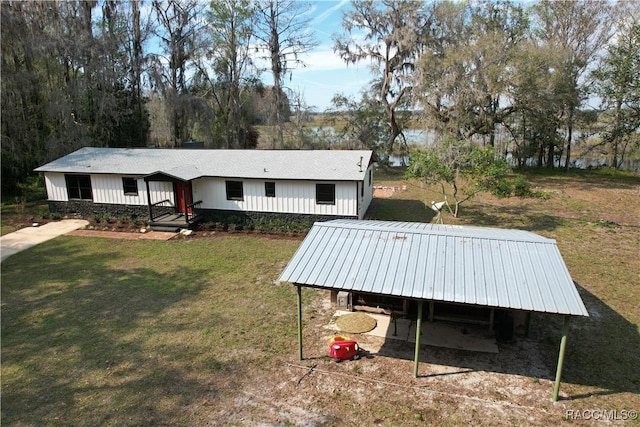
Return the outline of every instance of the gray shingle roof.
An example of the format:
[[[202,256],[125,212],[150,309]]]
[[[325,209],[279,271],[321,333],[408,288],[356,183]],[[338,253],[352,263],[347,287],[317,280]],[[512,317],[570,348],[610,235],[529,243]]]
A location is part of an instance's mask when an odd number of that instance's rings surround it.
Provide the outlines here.
[[[554,240],[525,231],[475,227],[400,222],[335,220],[314,225],[278,280],[329,289],[353,291],[416,299],[478,305],[492,307],[584,316],[588,314]]]
[[[100,148],[86,147],[35,169],[39,172],[82,173],[136,175],[148,175],[159,172],[184,180],[188,180],[203,176],[268,179],[325,180],[345,180],[354,181],[363,179],[372,156],[372,152],[364,150],[215,150],[167,149]]]

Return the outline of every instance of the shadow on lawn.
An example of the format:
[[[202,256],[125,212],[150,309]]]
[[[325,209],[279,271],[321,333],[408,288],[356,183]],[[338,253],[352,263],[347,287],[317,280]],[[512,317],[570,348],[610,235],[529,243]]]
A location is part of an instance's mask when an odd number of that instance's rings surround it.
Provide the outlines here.
[[[489,227],[521,229],[534,232],[547,231],[552,231],[566,223],[566,220],[560,217],[541,213],[528,206],[505,206],[497,207],[489,205],[477,205],[475,204],[463,207],[462,220],[469,225]]]
[[[374,198],[370,206],[365,215],[365,219],[372,220],[400,221],[417,222],[423,222],[428,223],[434,218],[435,212],[425,207],[424,203],[417,200],[398,199],[388,198]]]
[[[559,182],[583,190],[590,190],[595,188],[606,189],[633,189],[640,185],[640,174],[635,173],[623,172],[607,169],[594,170],[574,169],[567,171],[559,169],[555,169],[551,171],[547,170],[528,169],[526,172],[527,177],[536,185],[546,185],[557,186]]]
[[[219,392],[215,381],[227,381],[240,374],[238,367],[228,367],[184,337],[196,338],[200,333],[189,320],[189,313],[181,308],[186,300],[196,299],[205,286],[206,271],[181,267],[163,274],[145,266],[144,258],[139,260],[139,267],[120,270],[109,267],[115,262],[131,262],[118,252],[106,250],[90,253],[72,250],[61,241],[56,240],[16,255],[2,264],[2,364],[3,370],[2,423],[32,425],[99,425],[103,424],[150,425],[179,423],[186,407],[205,397],[214,400]],[[212,327],[221,321],[210,316],[209,321]]]
[[[569,395],[568,400],[580,399],[596,395],[605,395],[623,393],[640,394],[640,378],[637,373],[637,368],[640,364],[640,335],[636,326],[581,286],[576,285],[591,317],[571,317],[562,382],[590,387],[593,390],[583,394]],[[446,373],[446,378],[474,371],[483,371],[523,376],[554,381],[562,328],[563,316],[539,313],[534,313],[530,338],[517,337],[513,344],[499,344],[500,352],[495,354],[426,346],[421,346],[420,362],[425,363],[459,368],[459,371]],[[413,360],[414,356],[413,344],[401,341],[387,340],[377,355]],[[422,378],[434,378],[444,375],[439,373],[430,375],[423,372],[429,367],[421,366]],[[429,323],[425,320],[423,324],[423,334],[428,333]]]

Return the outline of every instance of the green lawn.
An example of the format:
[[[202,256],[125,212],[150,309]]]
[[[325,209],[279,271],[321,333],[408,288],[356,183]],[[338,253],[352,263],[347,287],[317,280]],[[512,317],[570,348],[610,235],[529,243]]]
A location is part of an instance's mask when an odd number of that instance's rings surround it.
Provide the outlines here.
[[[411,361],[392,357],[335,365],[324,357],[322,291],[304,290],[307,364],[323,374],[297,370],[295,290],[291,285],[273,283],[299,245],[300,240],[241,234],[218,234],[213,237],[164,241],[139,241],[63,236],[13,256],[2,263],[2,424],[7,426],[74,425],[333,425],[347,423],[354,425],[562,424],[565,409],[640,409],[640,335],[638,330],[640,291],[640,177],[631,175],[573,174],[531,174],[533,186],[549,196],[544,199],[499,199],[482,195],[463,205],[460,219],[445,215],[445,223],[528,229],[556,240],[592,317],[572,321],[562,390],[573,400],[552,404],[550,378],[527,379],[528,366],[511,369],[509,362],[480,355],[429,349],[428,357],[460,357],[464,364],[477,357],[492,382],[516,381],[524,395],[456,391],[458,376],[419,380],[410,379]],[[388,199],[375,199],[370,213],[377,218],[430,221],[432,217],[422,202],[437,199],[437,190],[406,182],[398,172],[379,173],[375,184],[406,187]],[[561,320],[555,316],[536,316],[531,347],[539,349],[546,371],[554,372]],[[522,408],[511,402],[524,397],[528,399]],[[423,386],[439,395],[421,394]]]
[[[144,425],[188,424],[189,417],[180,409],[198,396],[209,393],[230,393],[247,363],[259,367],[271,363],[274,357],[291,350],[282,344],[297,333],[292,308],[296,301],[293,286],[272,284],[300,241],[272,240],[243,236],[218,239],[168,242],[109,240],[94,238],[61,237],[14,256],[2,263],[2,356],[3,364],[2,425]]]

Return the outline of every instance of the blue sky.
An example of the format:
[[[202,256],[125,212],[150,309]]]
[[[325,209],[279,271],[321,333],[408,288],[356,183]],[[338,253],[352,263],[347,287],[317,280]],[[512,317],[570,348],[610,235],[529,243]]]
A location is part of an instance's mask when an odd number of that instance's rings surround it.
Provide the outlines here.
[[[310,31],[314,33],[319,44],[314,50],[301,58],[306,63],[306,68],[298,68],[292,72],[291,80],[287,78],[285,84],[291,89],[302,93],[306,102],[309,107],[314,107],[316,112],[322,112],[328,107],[333,96],[337,93],[357,96],[371,79],[368,62],[347,66],[333,51],[333,43],[332,36],[336,33],[342,33],[341,21],[343,12],[350,9],[350,0],[340,1],[318,1],[310,3],[309,16],[311,20],[311,26]]]

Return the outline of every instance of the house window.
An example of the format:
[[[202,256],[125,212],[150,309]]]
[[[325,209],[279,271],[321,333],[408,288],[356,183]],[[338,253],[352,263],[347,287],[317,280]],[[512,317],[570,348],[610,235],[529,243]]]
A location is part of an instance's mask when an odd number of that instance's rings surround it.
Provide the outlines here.
[[[275,182],[265,182],[265,196],[268,197],[276,197],[275,184]]]
[[[369,188],[372,184],[372,171],[373,170],[369,169],[368,178],[368,182]]]
[[[138,189],[137,180],[134,178],[128,178],[124,177],[122,178],[124,194],[130,196],[137,196],[138,194]]]
[[[316,184],[316,204],[326,204],[335,205],[335,184]]]
[[[243,185],[242,181],[226,181],[226,190],[227,200],[240,200],[240,201],[244,200],[243,195]]]
[[[89,175],[65,175],[65,179],[67,188],[68,196],[69,199],[73,199],[92,200],[92,194],[91,179]]]

